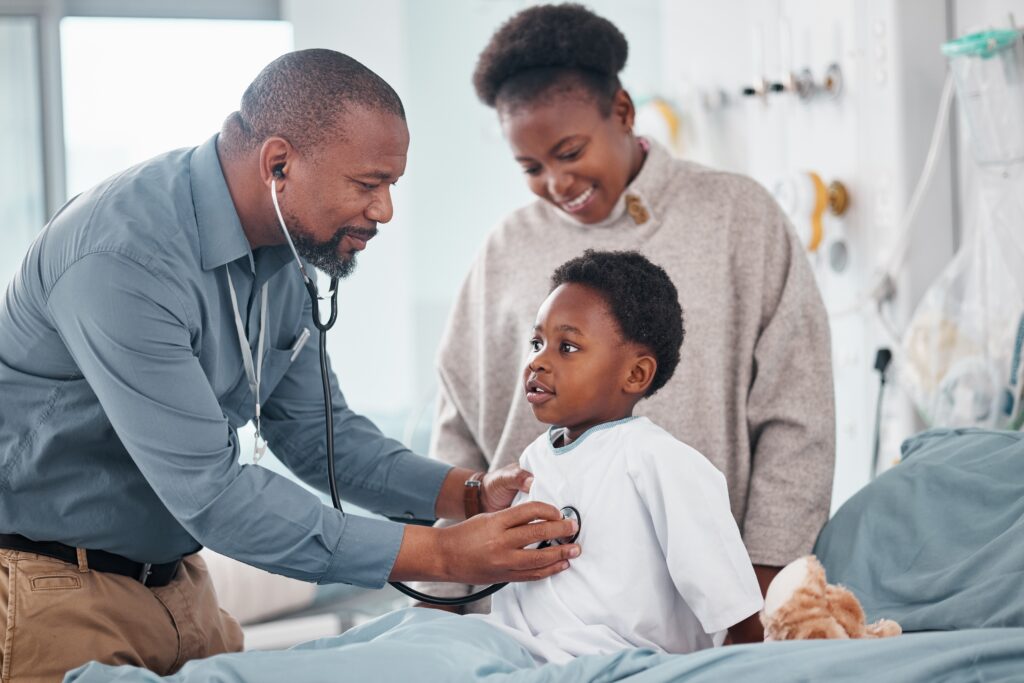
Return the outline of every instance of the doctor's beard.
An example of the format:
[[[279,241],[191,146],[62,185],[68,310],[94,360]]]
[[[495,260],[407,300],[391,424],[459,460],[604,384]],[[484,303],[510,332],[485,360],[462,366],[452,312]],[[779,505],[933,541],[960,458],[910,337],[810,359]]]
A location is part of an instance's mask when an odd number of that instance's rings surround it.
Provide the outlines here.
[[[366,241],[378,233],[376,228],[368,228],[346,227],[338,229],[330,239],[319,242],[310,237],[308,233],[293,222],[290,232],[294,246],[300,256],[314,266],[333,278],[345,278],[353,272],[356,266],[356,250],[349,252],[346,257],[338,254],[338,249],[343,237],[350,235]]]

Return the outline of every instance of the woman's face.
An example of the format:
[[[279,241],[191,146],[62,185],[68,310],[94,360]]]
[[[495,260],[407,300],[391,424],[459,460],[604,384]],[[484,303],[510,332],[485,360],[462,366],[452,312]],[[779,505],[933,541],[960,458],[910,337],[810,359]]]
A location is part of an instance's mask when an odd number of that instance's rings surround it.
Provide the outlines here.
[[[600,222],[608,217],[619,198],[642,164],[642,154],[632,133],[634,110],[628,94],[621,90],[615,97],[610,115],[604,116],[593,98],[572,91],[529,104],[520,104],[513,108],[498,106],[502,128],[516,158],[526,175],[530,190],[583,224]]]

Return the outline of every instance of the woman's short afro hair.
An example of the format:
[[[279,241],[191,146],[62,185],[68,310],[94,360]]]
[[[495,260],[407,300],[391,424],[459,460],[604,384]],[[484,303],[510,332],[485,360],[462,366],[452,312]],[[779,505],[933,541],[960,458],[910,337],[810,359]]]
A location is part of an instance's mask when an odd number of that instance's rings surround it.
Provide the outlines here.
[[[472,80],[478,96],[488,106],[494,107],[499,97],[520,103],[548,93],[554,85],[581,85],[598,100],[603,109],[610,111],[611,100],[621,87],[618,77],[627,60],[628,46],[625,36],[612,23],[579,4],[537,5],[518,13],[499,28],[479,57]]]
[[[666,384],[673,374],[680,360],[680,349],[685,335],[683,315],[676,288],[666,271],[636,251],[604,251],[586,250],[582,256],[574,258],[558,267],[552,277],[552,290],[563,284],[571,283],[590,287],[604,298],[625,340],[641,345],[654,355],[657,362],[656,373],[645,395],[649,397]]]

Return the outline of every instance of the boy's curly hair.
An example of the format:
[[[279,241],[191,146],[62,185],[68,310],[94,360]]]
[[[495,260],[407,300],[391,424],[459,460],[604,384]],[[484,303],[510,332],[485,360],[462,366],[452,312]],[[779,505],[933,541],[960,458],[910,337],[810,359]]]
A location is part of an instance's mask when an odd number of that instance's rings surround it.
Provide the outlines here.
[[[666,272],[636,251],[604,251],[586,250],[584,254],[559,266],[552,276],[552,290],[563,284],[571,283],[583,285],[596,291],[605,299],[624,339],[642,345],[653,354],[657,362],[657,369],[645,397],[653,396],[671,378],[680,360],[680,349],[685,335],[683,315],[676,288]]]

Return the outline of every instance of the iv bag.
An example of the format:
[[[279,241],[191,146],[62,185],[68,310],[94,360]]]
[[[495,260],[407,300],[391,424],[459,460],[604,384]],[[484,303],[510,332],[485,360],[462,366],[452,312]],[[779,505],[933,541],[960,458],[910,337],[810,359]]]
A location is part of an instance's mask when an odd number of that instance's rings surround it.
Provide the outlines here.
[[[942,51],[949,58],[974,157],[973,191],[966,194],[970,219],[964,225],[965,239],[959,251],[919,304],[903,337],[899,376],[924,419],[933,427],[1019,428],[1024,422],[1021,348],[1024,343],[1024,117],[1024,51],[1019,33],[1013,29],[972,34],[945,44]]]
[[[1024,164],[998,171],[982,170],[972,221],[967,226],[966,239],[951,263],[925,294],[912,318],[903,339],[900,377],[925,421],[932,427],[955,427],[1018,428],[1024,417],[1022,408],[1021,347],[1024,342]]]

